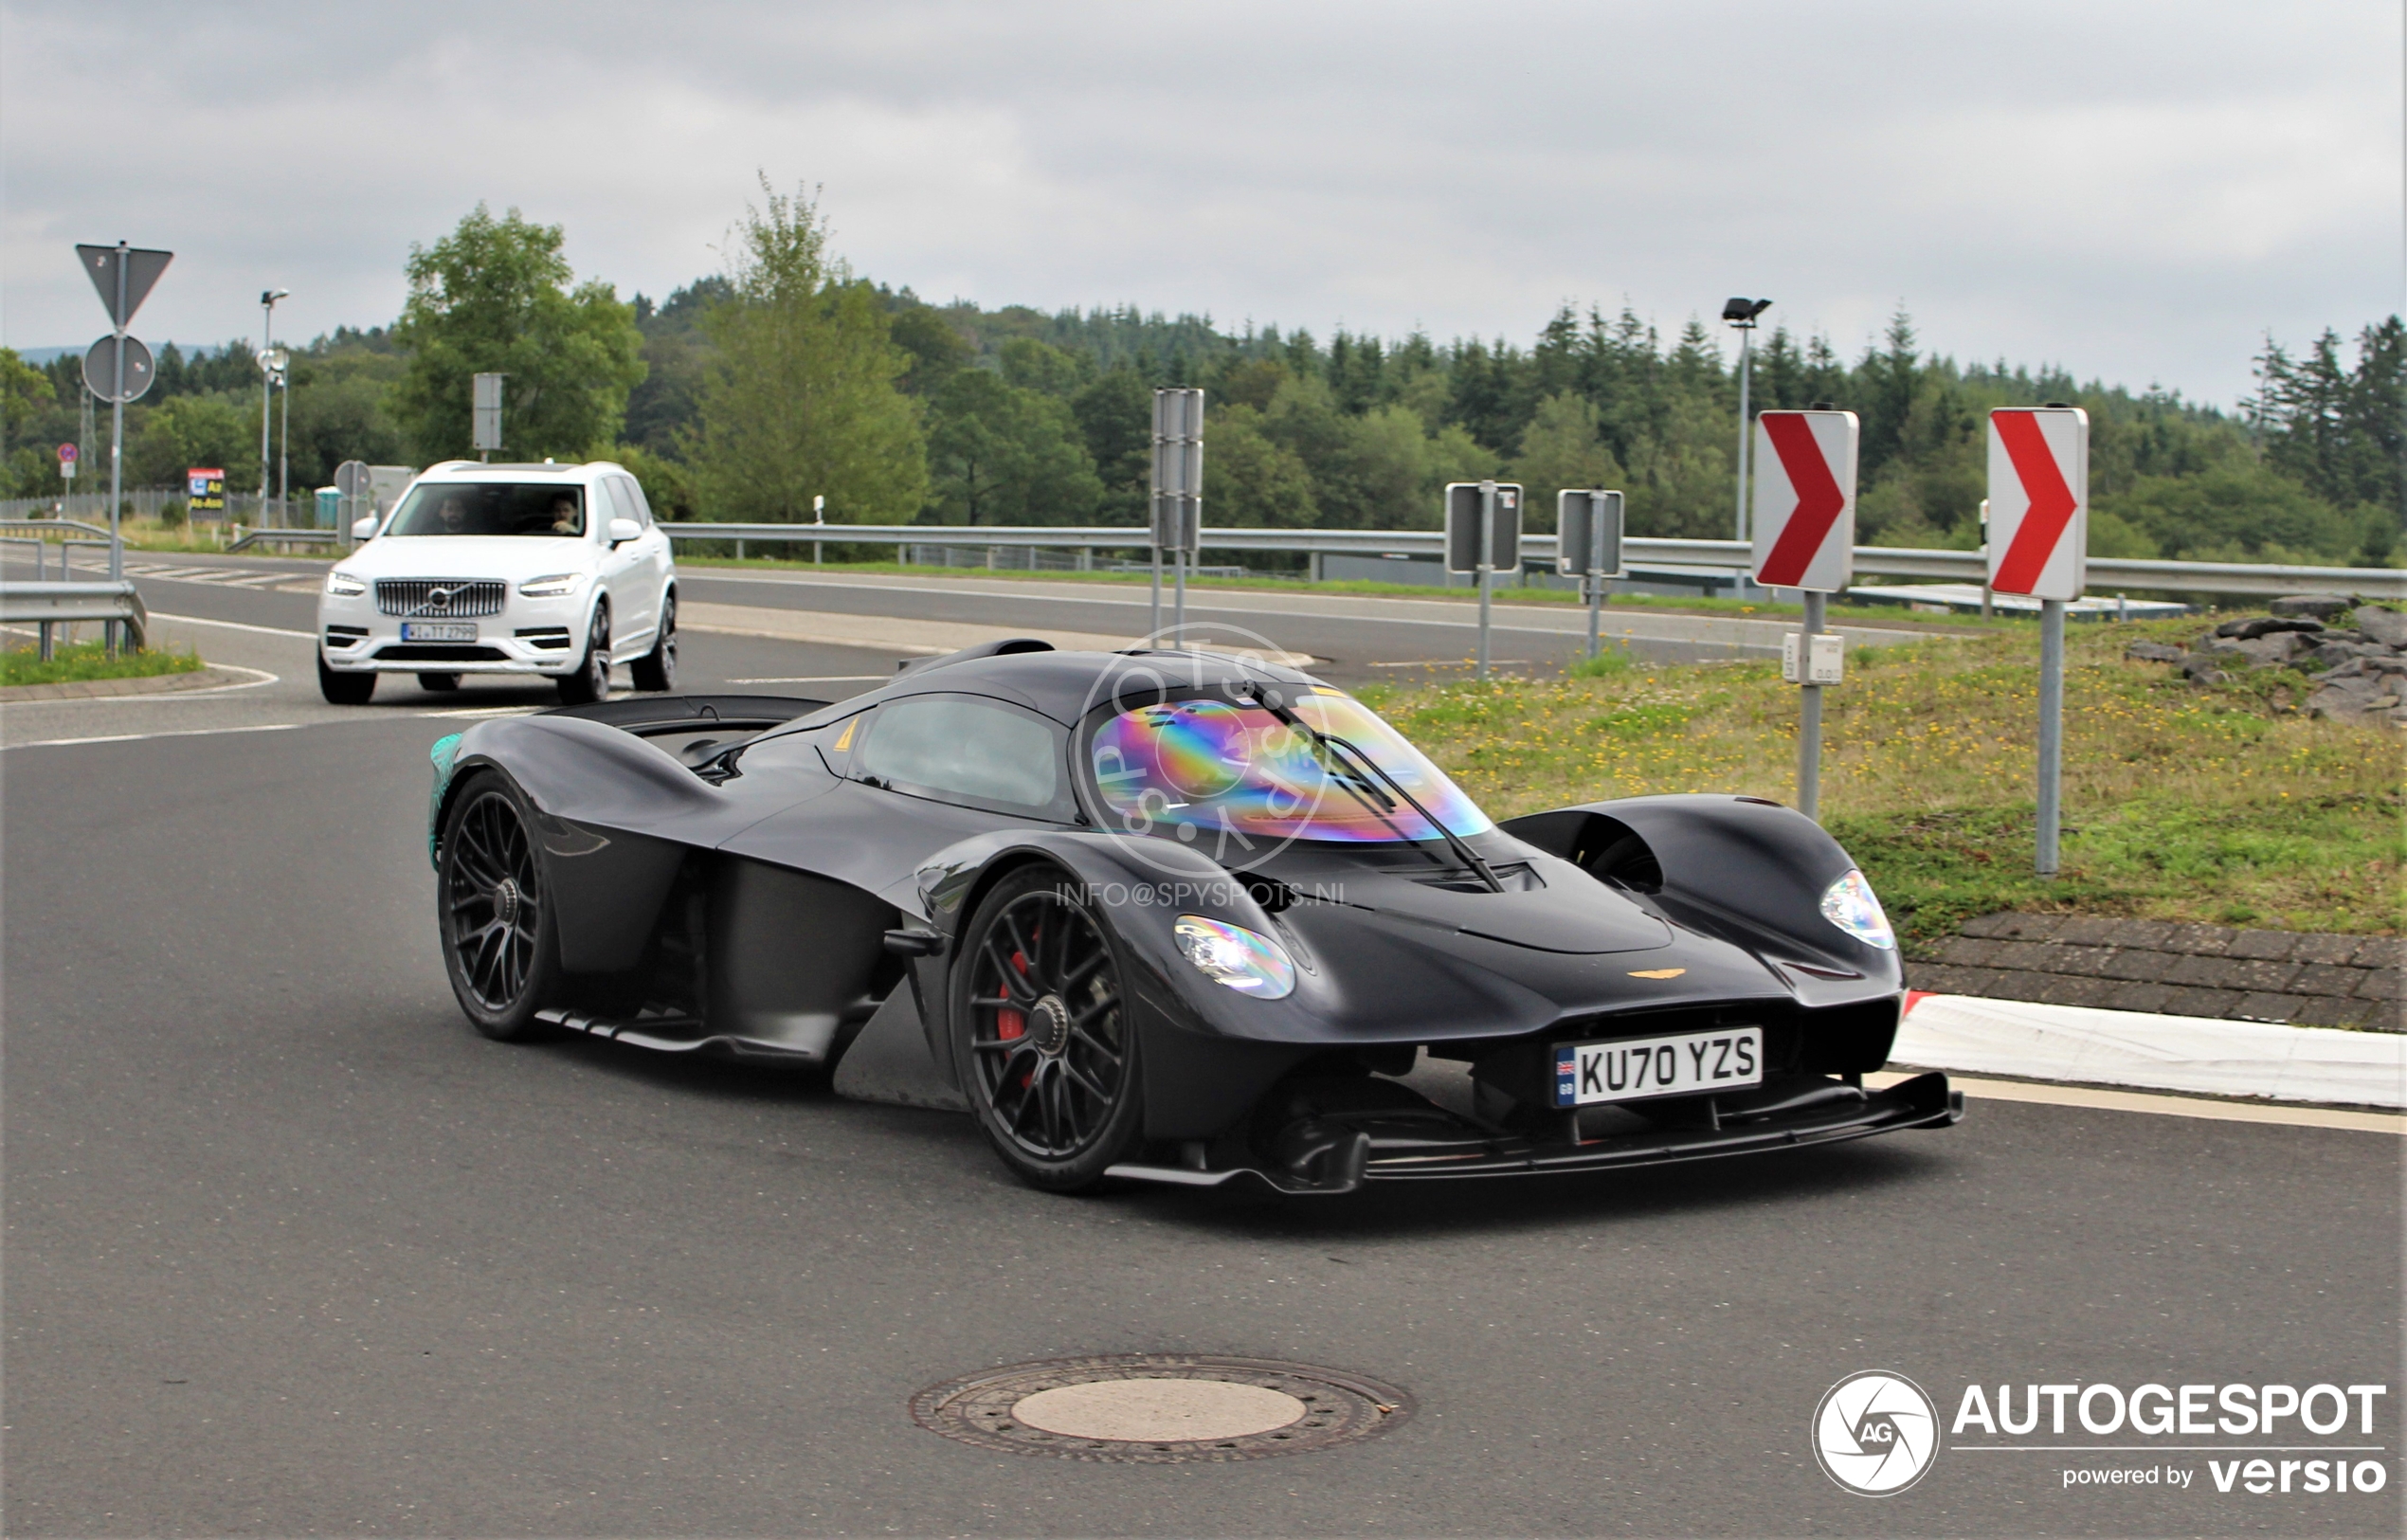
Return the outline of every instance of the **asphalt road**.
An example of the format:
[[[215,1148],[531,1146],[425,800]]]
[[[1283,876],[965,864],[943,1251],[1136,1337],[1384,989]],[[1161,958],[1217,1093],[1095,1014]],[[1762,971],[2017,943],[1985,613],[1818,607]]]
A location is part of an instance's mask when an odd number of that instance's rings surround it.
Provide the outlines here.
[[[436,950],[422,823],[432,712],[541,703],[541,693],[483,685],[448,698],[393,687],[365,711],[320,708],[305,674],[306,597],[177,587],[152,606],[271,630],[208,628],[211,655],[278,675],[280,682],[207,699],[9,707],[0,773],[6,939],[5,1529],[10,1534],[1527,1533],[2398,1533],[2401,1140],[2387,1135],[1983,1101],[1958,1129],[1656,1172],[1370,1192],[1349,1200],[1248,1205],[1154,1190],[1062,1200],[1014,1186],[963,1118],[842,1102],[807,1076],[670,1060],[591,1042],[513,1048],[478,1039],[451,1003]],[[2217,1495],[2199,1455],[1946,1451],[1912,1492],[1878,1501],[1843,1493],[1815,1465],[1808,1420],[1834,1381],[1869,1368],[1912,1375],[1950,1411],[1967,1383],[2388,1383],[2370,1438],[2392,1478],[2374,1495]],[[1297,1358],[1403,1385],[1420,1410],[1388,1437],[1329,1452],[1214,1467],[1086,1464],[986,1453],[921,1431],[904,1413],[912,1391],[954,1375],[1040,1357],[1152,1350]],[[687,640],[696,680],[889,670],[866,653],[710,635]],[[2196,1469],[2193,1487],[2063,1488],[2063,1470],[2153,1463]],[[137,731],[191,734],[57,744]]]

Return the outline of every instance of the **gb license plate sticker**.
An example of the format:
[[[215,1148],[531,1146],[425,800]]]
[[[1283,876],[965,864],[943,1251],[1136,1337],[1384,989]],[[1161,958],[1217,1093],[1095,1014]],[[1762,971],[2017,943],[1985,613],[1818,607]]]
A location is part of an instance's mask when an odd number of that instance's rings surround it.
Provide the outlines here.
[[[402,628],[404,642],[475,642],[479,637],[478,625],[472,622],[405,622]]]
[[[1698,1094],[1760,1085],[1763,1079],[1762,1028],[1740,1026],[1672,1037],[1560,1045],[1556,1051],[1554,1105],[1565,1108],[1645,1097]]]

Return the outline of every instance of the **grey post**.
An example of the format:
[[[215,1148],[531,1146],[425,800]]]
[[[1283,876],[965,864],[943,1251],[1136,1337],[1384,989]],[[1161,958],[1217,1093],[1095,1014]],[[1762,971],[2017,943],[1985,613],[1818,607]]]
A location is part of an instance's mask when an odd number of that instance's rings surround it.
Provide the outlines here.
[[[1586,580],[1588,587],[1587,657],[1593,661],[1601,655],[1601,614],[1605,589],[1604,564],[1604,510],[1601,505],[1606,494],[1594,495],[1598,504],[1590,517],[1590,549],[1586,565]]]
[[[267,528],[265,510],[268,502],[270,460],[270,428],[273,383],[267,361],[272,346],[273,307],[280,299],[289,297],[289,291],[278,287],[262,291],[261,298],[263,315],[262,342],[258,356],[262,371],[262,395],[259,524]]]
[[[113,366],[111,464],[109,516],[109,577],[112,582],[122,580],[122,551],[120,527],[123,419],[126,391],[125,365],[126,331],[123,317],[127,306],[128,245],[119,241],[116,267],[117,293],[113,312],[117,318]],[[114,620],[102,623],[106,654],[115,658],[118,649],[118,627]]]
[[[1479,482],[1480,503],[1478,540],[1478,558],[1475,568],[1478,589],[1478,613],[1476,678],[1483,681],[1489,678],[1491,654],[1490,636],[1492,582],[1493,574],[1494,524],[1497,483],[1491,479]]]
[[[1771,306],[1772,300],[1734,297],[1727,300],[1721,319],[1741,331],[1738,461],[1734,537],[1743,543],[1750,539],[1748,490],[1752,438],[1749,404],[1749,390],[1751,374],[1751,337],[1761,313]]]
[[[2061,819],[2061,759],[2066,604],[2060,599],[2041,600],[2041,657],[2039,677],[2036,844],[2036,872],[2042,877],[2053,877],[2058,872]]]
[[[1819,819],[1819,771],[1822,732],[1822,686],[1811,681],[1812,639],[1824,629],[1826,594],[1816,589],[1803,592],[1804,613],[1803,635],[1800,649],[1801,710],[1797,788],[1799,810],[1810,819]]]

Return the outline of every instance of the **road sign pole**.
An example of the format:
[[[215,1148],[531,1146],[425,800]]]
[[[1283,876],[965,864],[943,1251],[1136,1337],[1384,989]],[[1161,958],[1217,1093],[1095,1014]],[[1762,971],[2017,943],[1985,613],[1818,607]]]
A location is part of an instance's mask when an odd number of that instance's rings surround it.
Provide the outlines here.
[[[2041,600],[2041,655],[2038,703],[2037,809],[2036,871],[2041,877],[2054,877],[2058,872],[2061,820],[2061,757],[2066,602],[2057,598]]]
[[[1818,590],[1804,591],[1803,641],[1801,649],[1802,662],[1797,793],[1799,809],[1808,818],[1819,820],[1819,776],[1822,732],[1822,685],[1812,681],[1811,663],[1814,638],[1824,630],[1826,594]]]
[[[125,364],[127,280],[129,267],[127,243],[118,243],[116,276],[115,334],[111,454],[111,490],[109,513],[110,549],[110,580],[114,582],[122,580],[121,501],[123,414],[126,392]],[[103,622],[106,654],[115,658],[118,644],[118,622]]]
[[[1174,553],[1173,631],[1183,639],[1186,569],[1190,554],[1182,549]]]
[[[1151,552],[1151,586],[1149,629],[1149,637],[1159,638],[1163,587],[1163,567],[1161,547],[1156,543]]]
[[[1489,679],[1491,657],[1491,610],[1496,482],[1484,480],[1480,484],[1480,510],[1478,538],[1478,559],[1475,565],[1478,597],[1476,678],[1483,682]]]

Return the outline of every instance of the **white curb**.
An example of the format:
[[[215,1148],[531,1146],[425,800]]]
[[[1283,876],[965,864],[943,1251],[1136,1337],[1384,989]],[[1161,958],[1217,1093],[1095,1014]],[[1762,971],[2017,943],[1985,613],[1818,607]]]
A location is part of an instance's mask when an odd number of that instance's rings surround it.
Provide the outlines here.
[[[1912,997],[1891,1056],[1896,1063],[1958,1072],[2315,1103],[2407,1109],[2407,1035],[2278,1025],[1936,994]]]

